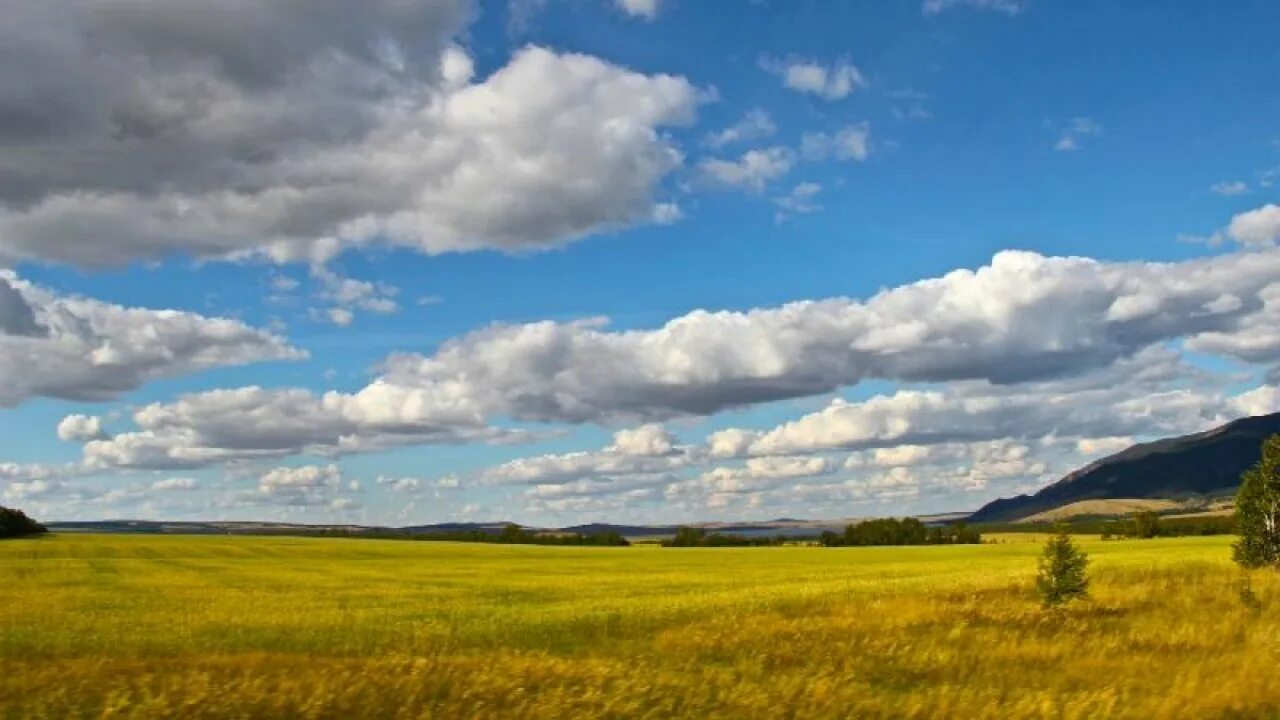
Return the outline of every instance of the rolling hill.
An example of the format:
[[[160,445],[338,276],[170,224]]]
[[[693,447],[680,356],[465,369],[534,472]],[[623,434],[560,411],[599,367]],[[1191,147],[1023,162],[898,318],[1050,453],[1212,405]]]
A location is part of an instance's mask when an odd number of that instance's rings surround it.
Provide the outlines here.
[[[1280,413],[1240,419],[1204,432],[1136,445],[1078,470],[1033,494],[993,501],[970,516],[971,522],[1003,522],[1014,521],[1080,501],[1114,499],[1176,499],[1233,493],[1239,482],[1240,474],[1259,460],[1261,443],[1266,437],[1280,432]]]
[[[1115,517],[1126,516],[1142,511],[1167,512],[1177,510],[1195,510],[1195,506],[1189,506],[1183,501],[1167,499],[1102,499],[1079,501],[1020,518],[1017,523],[1051,523],[1083,517]]]

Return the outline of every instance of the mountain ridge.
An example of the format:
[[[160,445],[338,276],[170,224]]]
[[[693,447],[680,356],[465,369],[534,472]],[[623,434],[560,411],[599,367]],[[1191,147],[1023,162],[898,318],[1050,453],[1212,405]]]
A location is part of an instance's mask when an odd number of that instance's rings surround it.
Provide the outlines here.
[[[1137,444],[1071,472],[1056,482],[1034,493],[994,500],[969,516],[971,522],[1009,522],[1079,501],[1114,499],[1172,499],[1233,493],[1239,482],[1240,474],[1259,460],[1262,441],[1269,436],[1280,432],[1280,413],[1238,419],[1202,432]]]

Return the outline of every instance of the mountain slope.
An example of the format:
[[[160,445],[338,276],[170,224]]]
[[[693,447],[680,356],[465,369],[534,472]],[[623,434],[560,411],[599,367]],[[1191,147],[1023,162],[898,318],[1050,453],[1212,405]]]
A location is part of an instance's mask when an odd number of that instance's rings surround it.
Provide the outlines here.
[[[1015,520],[1081,500],[1129,498],[1173,498],[1229,492],[1238,486],[1240,474],[1259,460],[1261,443],[1266,437],[1280,432],[1280,413],[1241,419],[1202,433],[1136,445],[1078,470],[1032,495],[997,500],[983,507],[969,518],[975,522],[1002,522]]]

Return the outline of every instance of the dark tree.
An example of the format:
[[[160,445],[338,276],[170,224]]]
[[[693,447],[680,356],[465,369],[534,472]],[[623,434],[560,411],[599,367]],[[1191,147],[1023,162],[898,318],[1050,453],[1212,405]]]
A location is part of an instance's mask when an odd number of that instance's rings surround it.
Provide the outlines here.
[[[1046,544],[1043,555],[1039,562],[1039,571],[1036,582],[1036,587],[1044,607],[1055,607],[1074,599],[1087,597],[1088,589],[1088,579],[1086,573],[1088,561],[1087,555],[1074,544],[1066,531],[1063,529]]]
[[[979,531],[970,527],[964,521],[960,521],[949,526],[951,537],[951,542],[958,544],[981,544],[981,535]]]
[[[1141,511],[1133,514],[1133,519],[1134,537],[1142,539],[1148,539],[1156,537],[1160,535],[1161,529],[1158,515],[1152,511]]]
[[[1237,525],[1240,538],[1234,547],[1234,557],[1237,563],[1246,568],[1253,568],[1269,566],[1280,567],[1280,435],[1273,435],[1264,442],[1260,460],[1256,465],[1243,473],[1241,486],[1236,499]]]
[[[0,538],[9,538],[40,534],[47,532],[46,528],[29,517],[19,510],[0,507]]]
[[[498,539],[499,543],[519,544],[525,542],[530,534],[523,530],[520,526],[513,523],[507,523],[503,528],[499,534]]]
[[[679,527],[676,532],[674,538],[666,543],[669,547],[697,547],[703,545],[706,537],[706,531],[700,528],[684,527]]]

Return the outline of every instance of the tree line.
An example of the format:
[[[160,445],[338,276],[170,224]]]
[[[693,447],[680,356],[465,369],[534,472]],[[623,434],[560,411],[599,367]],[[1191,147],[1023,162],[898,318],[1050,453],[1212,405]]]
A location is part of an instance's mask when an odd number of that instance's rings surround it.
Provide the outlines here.
[[[1056,532],[1059,527],[1064,526],[1073,534],[1090,535],[1101,535],[1108,539],[1228,535],[1236,533],[1236,518],[1232,515],[1188,517],[1169,517],[1151,513],[1155,522],[1144,519],[1141,526],[1135,517],[1117,519],[1094,516],[1080,516],[1056,523],[1043,522],[1025,523],[979,523],[976,528],[985,533],[1037,533]]]
[[[689,527],[679,527],[673,537],[660,541],[661,547],[763,547],[780,546],[796,540],[780,536],[764,536],[750,537],[732,534],[710,533],[703,528]]]
[[[961,522],[943,526],[927,526],[916,518],[885,518],[865,521],[847,525],[842,534],[827,530],[818,538],[822,545],[829,547],[854,546],[901,546],[924,545],[981,544],[981,532]]]
[[[1233,534],[1237,531],[1235,515],[1195,517],[1163,518],[1154,511],[1142,511],[1133,514],[1129,519],[1102,521],[1098,530],[1103,540],[1119,538],[1147,539],[1161,537],[1209,536],[1223,534]]]

